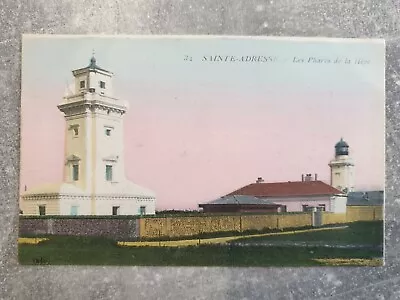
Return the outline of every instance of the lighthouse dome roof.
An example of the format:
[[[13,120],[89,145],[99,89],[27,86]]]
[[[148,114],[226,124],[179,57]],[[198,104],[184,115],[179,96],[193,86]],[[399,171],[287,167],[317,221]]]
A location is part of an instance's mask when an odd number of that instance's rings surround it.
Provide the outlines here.
[[[110,73],[110,72],[104,69],[97,65],[97,61],[95,57],[93,56],[95,55],[93,55],[90,60],[90,63],[88,67],[91,70],[99,70]]]
[[[348,143],[341,138],[339,142],[336,143],[335,148],[345,147],[349,147]]]
[[[343,140],[343,138],[341,138],[339,142],[336,143],[335,148],[335,155],[338,156],[348,155],[349,153],[349,147],[348,143]]]

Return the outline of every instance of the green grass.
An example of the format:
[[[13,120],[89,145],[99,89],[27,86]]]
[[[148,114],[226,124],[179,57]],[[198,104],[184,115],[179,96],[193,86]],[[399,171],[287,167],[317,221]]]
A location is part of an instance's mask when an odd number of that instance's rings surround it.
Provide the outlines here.
[[[278,235],[250,238],[244,238],[235,241],[247,242],[292,241],[321,242],[328,242],[340,244],[362,244],[379,245],[383,244],[383,221],[372,221],[368,222],[356,222],[342,225],[348,225],[348,228],[323,231],[307,232],[289,235]]]
[[[37,264],[62,265],[115,265],[182,266],[316,266],[321,264],[311,259],[318,258],[372,258],[381,256],[380,252],[364,249],[355,250],[347,249],[331,249],[315,247],[244,247],[235,247],[215,245],[206,245],[183,247],[119,247],[112,241],[107,239],[70,237],[55,237],[51,240],[35,245],[19,245],[19,263],[28,265]]]
[[[111,239],[91,237],[54,236],[49,240],[36,245],[19,245],[19,260],[21,264],[80,265],[110,265],[185,266],[294,266],[316,266],[322,264],[313,260],[323,258],[370,259],[382,256],[382,252],[371,248],[353,249],[328,248],[313,246],[307,247],[279,246],[267,247],[259,246],[243,247],[228,245],[206,245],[182,247],[120,247]],[[302,233],[291,235],[273,236],[250,239],[254,241],[272,240],[293,241],[328,241],[340,243],[365,244],[381,245],[383,240],[382,222],[358,222],[349,225],[348,229],[318,232]]]

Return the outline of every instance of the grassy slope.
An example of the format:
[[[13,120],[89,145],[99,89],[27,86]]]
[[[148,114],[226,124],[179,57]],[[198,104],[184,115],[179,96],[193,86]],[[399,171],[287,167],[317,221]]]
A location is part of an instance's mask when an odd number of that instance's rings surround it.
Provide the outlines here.
[[[313,247],[235,247],[212,245],[207,245],[174,248],[166,247],[118,247],[114,241],[103,238],[83,237],[53,237],[49,240],[36,245],[19,245],[19,258],[21,264],[42,264],[65,265],[71,264],[80,265],[157,265],[164,266],[168,265],[219,266],[307,266],[320,265],[311,259],[318,258],[369,258],[378,257],[382,255],[379,251],[364,249],[332,249]],[[307,233],[300,233],[296,235],[282,236],[283,240],[314,240],[318,237],[323,240],[337,241],[344,242],[351,240],[352,243],[369,243],[382,241],[382,222],[359,222],[340,234],[336,231],[328,232],[313,232],[311,236]]]
[[[207,266],[205,265],[225,266],[307,266],[318,265],[319,263],[311,260],[315,258],[371,258],[377,256],[376,251],[366,250],[331,249],[312,247],[308,248],[284,247],[235,247],[211,245],[198,247],[194,246],[176,248],[166,247],[117,247],[112,241],[87,238],[83,244],[82,239],[73,237],[60,237],[37,245],[20,245],[19,257],[21,264],[35,264],[35,259],[43,264],[62,265],[74,264],[79,265],[180,265]]]
[[[343,244],[362,244],[381,245],[383,242],[383,221],[375,221],[373,222],[357,222],[348,224],[348,228],[341,229],[330,231],[308,232],[301,233],[290,235],[279,235],[250,238],[244,238],[235,241],[245,241],[247,242],[252,241],[256,242],[267,241],[310,241],[331,242]]]

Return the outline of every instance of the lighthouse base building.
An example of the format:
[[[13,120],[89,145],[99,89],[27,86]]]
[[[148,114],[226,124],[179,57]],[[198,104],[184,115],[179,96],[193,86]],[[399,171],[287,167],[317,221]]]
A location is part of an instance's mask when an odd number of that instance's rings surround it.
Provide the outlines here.
[[[65,183],[57,184],[50,184],[36,187],[21,194],[21,208],[23,215],[155,215],[155,194],[149,190],[127,181],[122,185],[124,189],[112,189],[107,191],[107,193],[87,193],[72,184]]]
[[[74,90],[64,97],[63,102],[57,107],[63,114],[66,122],[65,131],[64,177],[63,182],[56,184],[48,184],[30,189],[21,194],[21,209],[23,215],[144,215],[155,214],[155,206],[156,198],[155,193],[128,180],[125,176],[123,142],[123,117],[128,108],[127,103],[113,97],[112,88],[112,79],[113,73],[99,67],[96,63],[96,59],[92,57],[89,66],[72,71],[74,78]]]

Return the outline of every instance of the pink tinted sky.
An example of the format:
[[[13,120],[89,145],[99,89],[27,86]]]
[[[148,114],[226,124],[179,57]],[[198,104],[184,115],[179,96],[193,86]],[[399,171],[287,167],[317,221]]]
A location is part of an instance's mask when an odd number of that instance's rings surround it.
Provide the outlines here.
[[[157,192],[157,209],[194,209],[200,203],[212,200],[254,181],[261,175],[267,182],[300,180],[302,173],[318,173],[320,180],[329,181],[329,162],[333,157],[335,143],[342,137],[350,144],[352,156],[356,165],[356,185],[358,189],[384,189],[384,48],[382,43],[337,43],[257,39],[184,39],[180,38],[160,39],[154,38],[136,39],[38,37],[28,36],[23,41],[22,86],[21,188],[62,180],[64,131],[64,118],[56,107],[62,100],[67,84],[72,82],[71,70],[87,66],[94,47],[98,65],[115,73],[114,83],[115,97],[129,101],[130,109],[125,117],[125,148],[126,174],[129,179]],[[200,61],[204,55],[271,55],[280,58],[276,63],[214,63]],[[333,59],[337,57],[360,58],[370,60],[369,65],[293,64],[293,57],[317,57]],[[185,55],[192,56],[192,62],[183,61]]]

